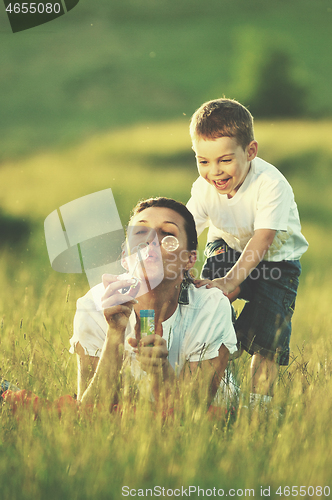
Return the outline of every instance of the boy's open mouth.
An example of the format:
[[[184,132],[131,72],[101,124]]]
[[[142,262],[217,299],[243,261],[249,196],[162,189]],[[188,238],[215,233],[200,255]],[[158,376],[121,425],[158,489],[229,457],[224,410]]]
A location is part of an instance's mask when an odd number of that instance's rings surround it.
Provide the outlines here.
[[[230,180],[231,180],[231,177],[229,177],[225,179],[213,180],[214,185],[215,185],[218,190],[223,190],[227,188]]]

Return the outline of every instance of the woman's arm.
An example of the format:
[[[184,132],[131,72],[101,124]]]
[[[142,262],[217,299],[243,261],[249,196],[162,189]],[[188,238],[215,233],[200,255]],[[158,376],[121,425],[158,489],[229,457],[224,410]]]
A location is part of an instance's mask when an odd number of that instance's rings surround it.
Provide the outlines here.
[[[190,362],[184,365],[180,375],[183,390],[188,390],[198,396],[200,401],[206,401],[208,407],[210,406],[216,394],[219,387],[229,359],[229,351],[223,343],[218,350],[218,357],[198,362]]]
[[[236,351],[237,340],[232,321],[231,307],[227,299],[217,290],[201,290],[193,289],[193,296],[197,296],[199,299],[195,320],[190,327],[191,334],[187,337],[187,349],[185,354],[188,361],[183,367],[180,377],[180,382],[183,381],[182,386],[184,391],[189,387],[195,398],[202,402],[206,402],[208,406],[212,403],[224,374],[229,358],[230,353]]]
[[[82,404],[94,404],[97,400],[112,407],[117,401],[120,378],[120,373],[123,361],[125,332],[133,306],[136,301],[132,296],[138,292],[131,289],[129,293],[123,294],[119,291],[128,286],[128,280],[118,280],[116,276],[104,275],[103,280],[105,288],[105,293],[101,299],[101,303],[108,326],[106,336],[99,361],[98,362],[93,376],[88,386],[82,395],[80,400]]]
[[[123,360],[125,331],[134,302],[132,301],[122,305],[118,305],[107,308],[104,312],[105,317],[109,325],[99,361],[92,379],[82,396],[81,401],[82,404],[93,404],[97,401],[105,403],[111,407],[117,403],[120,375]]]
[[[77,355],[77,365],[78,369],[77,378],[77,399],[80,401],[84,392],[88,386],[96,370],[99,361],[99,357],[90,356],[86,354],[83,348],[78,341],[75,347],[75,352]]]

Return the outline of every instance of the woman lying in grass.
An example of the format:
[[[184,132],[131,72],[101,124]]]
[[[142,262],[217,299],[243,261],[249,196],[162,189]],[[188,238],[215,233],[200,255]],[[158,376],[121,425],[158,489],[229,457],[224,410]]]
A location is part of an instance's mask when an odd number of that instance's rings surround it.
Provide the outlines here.
[[[74,334],[71,340],[71,352],[76,352],[78,360],[78,399],[83,405],[102,401],[111,407],[119,402],[119,394],[129,376],[139,381],[139,387],[148,382],[152,399],[163,408],[172,406],[173,397],[182,386],[196,391],[203,385],[203,396],[208,404],[212,402],[224,373],[229,355],[236,351],[236,338],[231,319],[231,310],[229,301],[219,289],[195,288],[187,277],[196,260],[197,235],[192,215],[183,204],[167,198],[156,198],[138,202],[128,226],[126,246],[123,251],[122,264],[128,273],[120,276],[104,275],[101,284],[91,289],[85,296],[78,300],[74,324]],[[140,329],[140,310],[154,310],[155,334],[142,337]]]

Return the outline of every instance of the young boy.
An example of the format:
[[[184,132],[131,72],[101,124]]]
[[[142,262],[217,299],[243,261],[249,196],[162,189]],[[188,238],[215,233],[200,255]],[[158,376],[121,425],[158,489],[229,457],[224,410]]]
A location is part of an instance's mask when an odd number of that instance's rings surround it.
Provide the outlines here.
[[[289,361],[289,346],[291,330],[291,319],[294,309],[299,277],[301,272],[300,257],[307,250],[308,244],[301,232],[299,216],[292,189],[283,175],[272,165],[257,157],[258,145],[254,138],[253,118],[249,111],[237,101],[223,98],[205,103],[195,112],[191,120],[190,133],[200,176],[193,184],[190,199],[187,205],[195,219],[198,235],[208,226],[208,241],[205,252],[207,258],[202,271],[202,280],[196,280],[196,286],[219,287],[232,301],[237,297],[245,299],[246,303],[235,324],[235,328],[240,346],[252,355],[251,370],[251,403],[269,401],[273,395],[273,385],[278,375],[278,365],[287,365]]]

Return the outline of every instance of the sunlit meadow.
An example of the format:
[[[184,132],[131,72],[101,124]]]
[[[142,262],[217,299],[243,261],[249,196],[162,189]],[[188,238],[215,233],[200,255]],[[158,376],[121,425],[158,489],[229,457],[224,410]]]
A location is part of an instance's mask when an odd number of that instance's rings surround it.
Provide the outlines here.
[[[332,395],[330,254],[332,209],[331,178],[332,155],[330,145],[332,122],[321,122],[256,122],[256,133],[260,146],[260,155],[280,168],[292,184],[302,218],[303,231],[310,244],[310,249],[302,260],[303,272],[293,323],[291,364],[281,369],[276,395],[270,412],[260,411],[251,412],[243,407],[248,397],[250,358],[244,355],[233,363],[232,368],[241,386],[244,402],[226,402],[221,414],[211,416],[184,396],[177,412],[171,418],[153,414],[146,405],[138,405],[136,413],[128,411],[121,417],[98,408],[87,415],[68,408],[59,419],[56,409],[41,409],[37,419],[32,407],[14,415],[6,403],[1,409],[0,466],[2,499],[121,499],[124,485],[139,494],[139,490],[159,486],[176,494],[177,488],[194,486],[211,491],[235,489],[235,497],[250,496],[246,489],[253,489],[256,497],[270,486],[270,498],[283,498],[288,495],[287,486],[303,486],[303,497],[324,498],[324,491],[316,487],[332,487],[331,428]],[[3,190],[1,200],[2,211],[30,223],[30,237],[15,246],[9,243],[1,248],[0,276],[2,285],[0,294],[1,368],[2,377],[48,401],[76,392],[76,360],[68,351],[76,300],[89,289],[84,275],[61,275],[50,268],[43,233],[43,221],[48,214],[63,204],[86,194],[111,187],[124,225],[127,221],[130,210],[139,198],[163,194],[186,202],[190,194],[190,187],[197,175],[188,135],[188,123],[186,117],[176,122],[141,125],[93,137],[88,141],[61,151],[46,151],[22,160],[3,164],[0,171],[0,184],[9,188]],[[203,261],[204,235],[200,239],[199,268]],[[191,490],[191,498],[198,498],[198,491]]]

